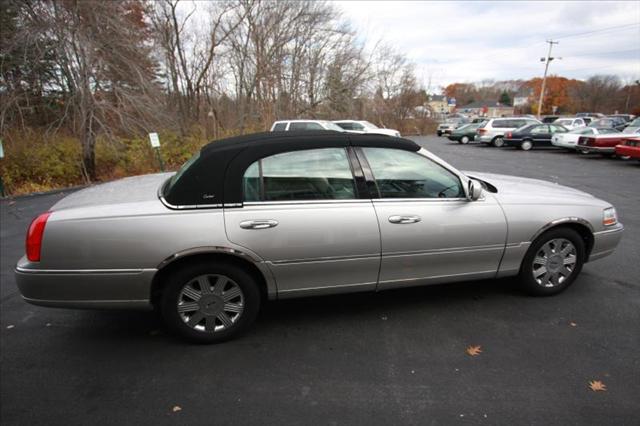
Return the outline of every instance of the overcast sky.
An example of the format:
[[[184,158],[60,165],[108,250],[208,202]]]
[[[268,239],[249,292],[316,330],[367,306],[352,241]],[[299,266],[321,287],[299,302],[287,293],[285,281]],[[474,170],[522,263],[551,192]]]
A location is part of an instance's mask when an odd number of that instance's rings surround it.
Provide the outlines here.
[[[369,43],[382,39],[406,53],[417,66],[417,73],[427,87],[431,79],[431,90],[437,92],[439,88],[453,82],[472,82],[488,79],[502,80],[542,76],[545,64],[539,59],[546,55],[548,47],[544,40],[552,38],[561,43],[554,45],[552,56],[563,57],[550,63],[550,73],[573,78],[584,79],[595,74],[616,74],[628,81],[640,80],[640,1],[608,2],[549,1],[545,2],[463,2],[335,1],[358,34]]]

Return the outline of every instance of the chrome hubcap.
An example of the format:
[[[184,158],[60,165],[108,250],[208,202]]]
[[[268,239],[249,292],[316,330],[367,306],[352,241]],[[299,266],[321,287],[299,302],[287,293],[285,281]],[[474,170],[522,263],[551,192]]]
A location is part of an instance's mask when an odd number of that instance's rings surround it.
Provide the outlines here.
[[[214,333],[227,329],[239,320],[243,312],[244,306],[244,297],[241,289],[234,281],[223,275],[209,274],[196,277],[187,283],[180,292],[177,302],[177,310],[182,320],[190,327],[199,331]]]
[[[553,287],[561,284],[571,275],[575,268],[577,261],[577,254],[575,246],[569,240],[560,238],[548,241],[540,248],[533,261],[533,266],[532,271],[534,280],[540,285],[544,287]]]

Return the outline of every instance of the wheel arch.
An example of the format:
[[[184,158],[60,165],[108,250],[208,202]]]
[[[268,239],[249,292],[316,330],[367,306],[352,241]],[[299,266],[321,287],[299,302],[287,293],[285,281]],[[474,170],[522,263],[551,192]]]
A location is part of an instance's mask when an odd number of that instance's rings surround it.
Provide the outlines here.
[[[555,220],[546,224],[534,234],[530,241],[533,243],[536,239],[546,232],[552,230],[560,228],[568,228],[577,232],[582,238],[585,243],[586,257],[585,262],[588,261],[591,251],[594,245],[594,230],[592,225],[585,219],[574,217],[568,217]]]
[[[161,296],[167,278],[174,271],[190,264],[197,263],[212,263],[210,264],[223,263],[232,264],[244,269],[252,275],[258,284],[261,295],[264,298],[273,299],[277,297],[277,289],[273,278],[266,265],[243,252],[234,249],[223,247],[202,247],[183,251],[175,254],[167,258],[160,263],[152,280],[150,294],[150,300],[153,306],[157,306]]]

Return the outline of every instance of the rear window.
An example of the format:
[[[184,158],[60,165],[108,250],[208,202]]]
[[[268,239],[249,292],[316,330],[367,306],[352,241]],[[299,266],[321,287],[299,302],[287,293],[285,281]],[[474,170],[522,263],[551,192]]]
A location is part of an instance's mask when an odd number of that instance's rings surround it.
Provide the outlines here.
[[[344,122],[342,123],[334,123],[336,124],[340,127],[345,130],[353,130],[354,128],[353,123]]]
[[[319,124],[314,122],[294,122],[290,124],[289,129],[290,131],[301,130],[321,130],[325,129]]]
[[[274,127],[273,126],[273,131],[285,131],[287,123],[286,122],[282,122],[280,123],[276,123]]]

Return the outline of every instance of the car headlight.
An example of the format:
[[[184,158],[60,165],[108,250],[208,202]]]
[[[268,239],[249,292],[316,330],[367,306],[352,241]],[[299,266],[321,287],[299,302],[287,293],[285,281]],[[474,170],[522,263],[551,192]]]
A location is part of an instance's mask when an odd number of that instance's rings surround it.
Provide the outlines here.
[[[617,219],[617,215],[616,211],[614,207],[609,207],[611,208],[604,209],[603,212],[603,225],[608,226],[614,225],[617,224],[618,220]]]

